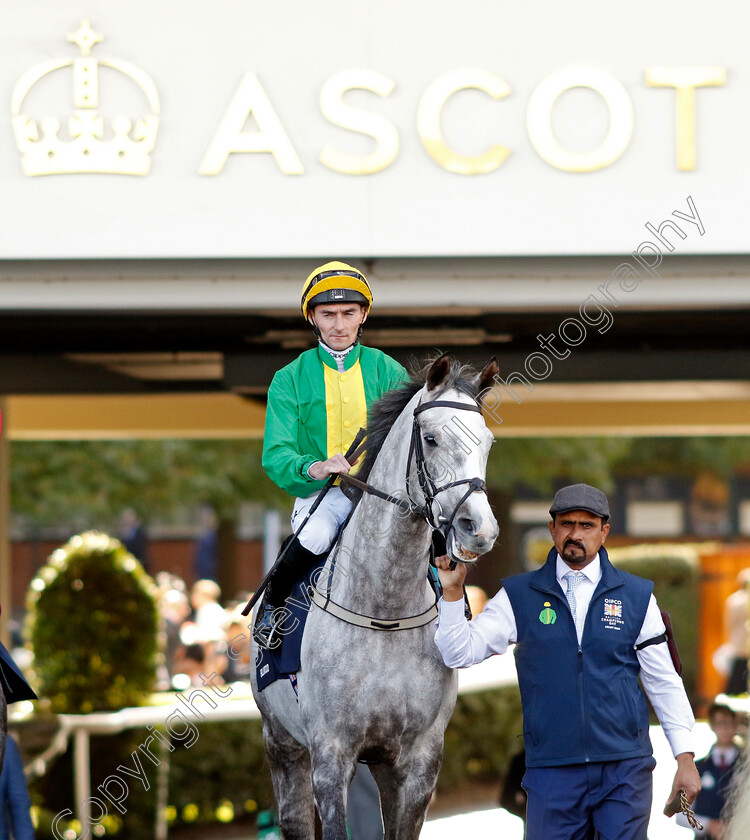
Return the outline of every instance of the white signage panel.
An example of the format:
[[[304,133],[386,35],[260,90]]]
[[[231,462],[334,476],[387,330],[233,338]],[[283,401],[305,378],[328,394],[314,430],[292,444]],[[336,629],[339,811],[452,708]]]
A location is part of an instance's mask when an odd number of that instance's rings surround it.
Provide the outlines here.
[[[451,256],[631,253],[644,240],[681,253],[748,252],[746,209],[750,187],[745,147],[749,129],[750,67],[744,36],[750,13],[742,3],[719,0],[708,8],[692,0],[677,5],[636,0],[626,6],[574,0],[566,2],[335,0],[265,4],[243,0],[161,2],[97,0],[4,0],[0,61],[5,116],[0,122],[0,258]],[[675,211],[697,219],[682,228]]]

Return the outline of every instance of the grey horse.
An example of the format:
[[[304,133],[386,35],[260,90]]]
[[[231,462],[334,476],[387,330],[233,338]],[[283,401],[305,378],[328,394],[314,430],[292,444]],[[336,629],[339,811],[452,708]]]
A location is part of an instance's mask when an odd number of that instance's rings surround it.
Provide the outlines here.
[[[467,563],[490,550],[499,532],[483,486],[487,458],[493,438],[474,399],[491,385],[498,368],[495,360],[469,379],[462,368],[445,355],[434,361],[424,377],[386,395],[374,408],[368,427],[368,452],[358,477],[392,498],[363,493],[314,587],[315,606],[311,606],[305,628],[296,691],[289,680],[278,680],[260,692],[253,674],[253,692],[263,718],[263,733],[283,835],[288,840],[311,840],[315,835],[315,807],[321,819],[324,840],[345,840],[346,795],[358,761],[367,762],[379,788],[386,840],[412,840],[419,835],[441,765],[445,729],[455,705],[457,676],[444,665],[434,642],[436,599],[427,582],[428,560],[433,527],[442,527],[450,556]],[[253,642],[253,657],[263,654]]]
[[[746,746],[742,756],[732,779],[728,810],[729,816],[729,821],[726,831],[722,836],[724,840],[746,840],[750,835],[750,747]]]

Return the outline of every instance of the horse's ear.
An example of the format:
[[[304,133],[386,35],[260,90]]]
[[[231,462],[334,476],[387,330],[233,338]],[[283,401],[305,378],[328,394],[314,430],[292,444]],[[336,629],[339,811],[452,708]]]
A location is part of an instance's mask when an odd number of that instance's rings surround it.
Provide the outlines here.
[[[451,363],[451,357],[449,353],[444,353],[434,361],[428,372],[426,380],[426,387],[428,391],[432,391],[442,384],[450,371]]]
[[[478,375],[475,380],[477,391],[480,395],[488,388],[496,384],[496,378],[499,374],[499,366],[496,357],[493,356],[486,364]]]

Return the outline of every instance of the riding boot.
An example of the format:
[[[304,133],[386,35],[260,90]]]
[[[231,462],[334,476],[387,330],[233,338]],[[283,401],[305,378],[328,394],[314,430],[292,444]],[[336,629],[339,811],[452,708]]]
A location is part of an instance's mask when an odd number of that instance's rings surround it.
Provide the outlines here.
[[[273,574],[267,586],[263,604],[263,610],[255,624],[253,634],[258,644],[269,649],[277,648],[282,639],[276,636],[275,615],[277,609],[283,606],[295,585],[306,572],[325,557],[327,552],[317,555],[307,549],[292,535],[286,539],[281,548],[280,553],[285,552],[280,564]]]

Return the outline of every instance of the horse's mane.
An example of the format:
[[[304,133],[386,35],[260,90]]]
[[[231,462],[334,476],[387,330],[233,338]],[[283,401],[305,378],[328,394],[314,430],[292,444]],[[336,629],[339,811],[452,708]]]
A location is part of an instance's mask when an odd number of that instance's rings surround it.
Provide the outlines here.
[[[429,370],[435,360],[430,358],[421,368],[411,372],[409,381],[385,394],[371,406],[368,418],[367,433],[367,448],[363,463],[355,477],[366,482],[388,434],[394,423],[411,399],[425,384]],[[449,369],[437,396],[450,389],[457,389],[475,399],[479,391],[474,381],[478,373],[470,366],[461,364],[455,360],[451,360]],[[361,494],[358,489],[355,494],[352,488],[351,496],[358,500]]]

